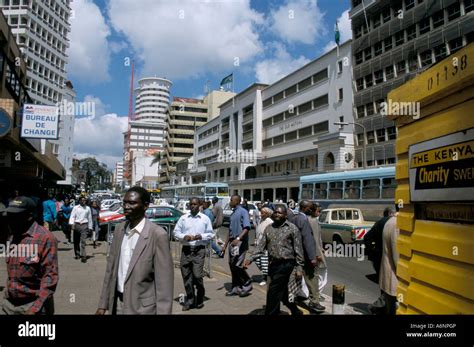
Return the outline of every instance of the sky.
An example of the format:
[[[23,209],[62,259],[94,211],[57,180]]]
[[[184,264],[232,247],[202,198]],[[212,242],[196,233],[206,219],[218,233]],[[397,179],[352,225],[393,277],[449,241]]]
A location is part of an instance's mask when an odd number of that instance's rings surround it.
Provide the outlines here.
[[[72,4],[69,60],[66,70],[77,94],[76,102],[92,102],[95,106],[95,115],[77,116],[75,120],[74,151],[77,158],[94,156],[113,170],[116,161],[122,161],[123,143],[122,132],[126,130],[129,105],[131,70],[131,61],[135,66],[135,86],[138,79],[151,76],[164,77],[172,81],[171,96],[200,98],[204,96],[206,82],[211,90],[218,90],[221,79],[230,74],[234,73],[234,91],[239,92],[256,82],[271,84],[335,47],[334,36],[334,27],[337,20],[342,42],[352,38],[349,16],[350,0],[74,0]]]

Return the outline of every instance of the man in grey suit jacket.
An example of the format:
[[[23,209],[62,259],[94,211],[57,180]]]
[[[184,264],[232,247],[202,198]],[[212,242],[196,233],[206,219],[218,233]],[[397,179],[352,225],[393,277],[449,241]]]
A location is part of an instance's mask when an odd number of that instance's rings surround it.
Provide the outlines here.
[[[170,251],[169,236],[162,228],[152,223],[145,218],[145,212],[150,202],[150,195],[146,190],[140,187],[133,187],[127,191],[124,200],[124,213],[127,221],[119,226],[115,232],[108,259],[102,292],[96,314],[103,315],[107,310],[113,314],[171,314],[173,298],[174,268]]]

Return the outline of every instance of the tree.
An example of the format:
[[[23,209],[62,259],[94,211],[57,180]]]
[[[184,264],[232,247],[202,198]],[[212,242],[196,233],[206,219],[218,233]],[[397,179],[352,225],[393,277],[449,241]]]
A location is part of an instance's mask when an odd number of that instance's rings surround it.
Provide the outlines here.
[[[86,187],[89,187],[90,190],[103,190],[112,188],[112,183],[110,177],[112,176],[112,172],[108,169],[106,165],[98,162],[96,158],[92,157],[82,159],[73,162],[72,172],[74,176],[77,172],[82,170],[86,172]]]

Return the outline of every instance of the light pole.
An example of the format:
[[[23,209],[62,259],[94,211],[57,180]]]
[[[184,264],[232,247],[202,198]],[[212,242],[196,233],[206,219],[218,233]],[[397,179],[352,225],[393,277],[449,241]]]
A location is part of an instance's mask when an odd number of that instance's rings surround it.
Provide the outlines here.
[[[366,169],[366,149],[365,138],[366,128],[362,124],[351,122],[335,122],[332,124],[342,126],[351,125],[349,124],[360,126],[363,130],[363,168]]]

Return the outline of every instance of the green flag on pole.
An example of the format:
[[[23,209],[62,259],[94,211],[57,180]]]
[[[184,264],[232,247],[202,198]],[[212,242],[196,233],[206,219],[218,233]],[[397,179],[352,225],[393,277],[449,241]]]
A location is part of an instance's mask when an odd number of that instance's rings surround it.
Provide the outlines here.
[[[339,46],[340,40],[340,34],[338,26],[338,22],[336,20],[335,31],[335,41],[338,46]]]
[[[233,73],[231,73],[231,74],[222,79],[221,84],[220,82],[220,86],[222,86],[226,84],[232,83],[233,81]]]

